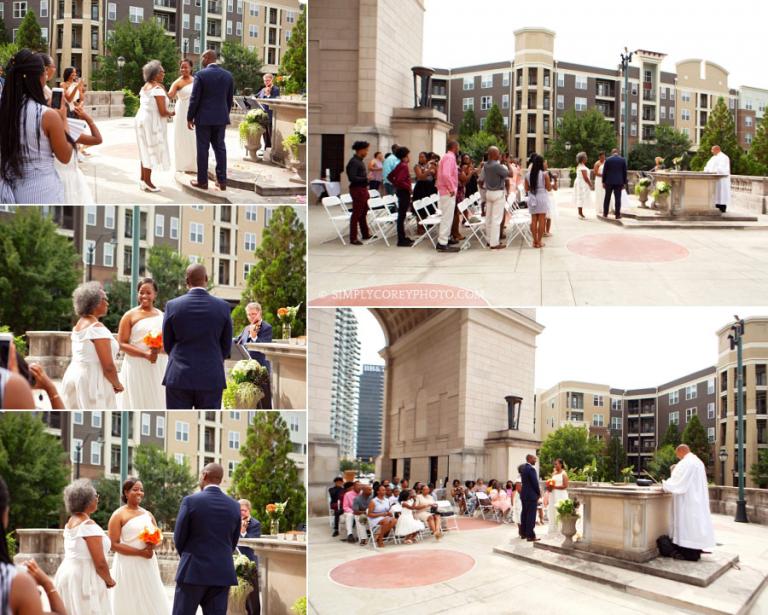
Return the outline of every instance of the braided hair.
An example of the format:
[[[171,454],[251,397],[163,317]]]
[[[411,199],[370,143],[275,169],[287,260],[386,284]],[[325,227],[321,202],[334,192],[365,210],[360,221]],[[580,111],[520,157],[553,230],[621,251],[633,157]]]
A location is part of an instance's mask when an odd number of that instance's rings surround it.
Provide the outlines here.
[[[6,529],[2,522],[2,517],[7,509],[9,508],[10,498],[8,489],[4,480],[0,476],[0,529],[3,531],[0,531],[0,564],[12,564],[8,549],[6,538]]]
[[[23,49],[11,57],[5,69],[6,81],[0,101],[0,177],[7,181],[22,175],[22,163],[28,148],[22,144],[22,135],[26,133],[27,114],[23,112],[27,102],[31,100],[45,107],[46,103],[41,77],[45,69],[43,58],[38,54],[27,49]],[[36,133],[39,148],[42,116],[43,110],[39,108],[36,120]]]
[[[537,154],[533,154],[531,158],[531,162],[532,166],[530,173],[530,177],[529,182],[531,192],[536,193],[539,176],[543,169],[544,160],[543,157]]]

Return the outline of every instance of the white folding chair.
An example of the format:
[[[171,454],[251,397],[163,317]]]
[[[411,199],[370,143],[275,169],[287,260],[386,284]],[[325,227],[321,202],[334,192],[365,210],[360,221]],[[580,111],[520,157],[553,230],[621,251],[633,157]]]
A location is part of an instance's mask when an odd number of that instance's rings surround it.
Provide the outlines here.
[[[531,223],[531,216],[527,209],[521,209],[515,201],[507,199],[505,207],[510,216],[511,228],[507,227],[507,247],[509,247],[518,234],[527,245],[532,248],[533,241],[530,227]]]
[[[486,513],[491,515],[492,520],[497,520],[497,510],[493,506],[489,497],[486,493],[482,492],[477,492],[477,496],[478,504],[477,509],[480,513],[481,516],[485,521],[486,517]]]
[[[430,214],[428,208],[431,204],[430,197],[426,197],[416,201],[413,205],[417,217],[418,223],[422,225],[425,232],[416,238],[413,244],[413,248],[422,241],[426,236],[429,240],[436,249],[436,242],[433,234],[440,224],[441,218],[438,214]]]
[[[385,204],[382,198],[376,197],[369,199],[368,203],[372,226],[374,227],[374,231],[378,239],[379,237],[383,239],[388,247],[390,244],[386,235],[394,228],[396,228],[397,214],[392,214]]]
[[[343,245],[346,245],[343,235],[337,223],[343,222],[342,230],[346,224],[348,228],[351,217],[351,214],[343,204],[340,198],[335,196],[331,196],[322,198],[322,203],[327,215]]]
[[[369,522],[367,526],[368,534],[368,542],[375,552],[379,548],[376,542],[376,537],[379,535],[380,525],[376,525],[375,527],[371,527]],[[389,532],[387,536],[382,539],[385,544],[389,542],[396,544],[398,544],[398,539],[395,533],[395,528],[393,527]]]
[[[351,212],[353,208],[353,200],[351,195],[349,194],[341,194],[340,199],[342,203],[347,209],[347,210]]]
[[[459,531],[460,529],[458,524],[456,512],[452,503],[448,500],[437,500],[437,511],[441,519],[441,529],[445,531]]]
[[[461,250],[469,248],[472,237],[476,238],[480,244],[481,248],[485,248],[487,243],[484,230],[486,222],[484,217],[469,209],[471,199],[468,198],[463,200],[458,206],[459,214],[464,219],[464,224],[470,231],[460,247]],[[465,212],[469,211],[469,217],[464,217]]]
[[[381,196],[378,190],[373,189],[369,189],[369,198],[377,198]]]

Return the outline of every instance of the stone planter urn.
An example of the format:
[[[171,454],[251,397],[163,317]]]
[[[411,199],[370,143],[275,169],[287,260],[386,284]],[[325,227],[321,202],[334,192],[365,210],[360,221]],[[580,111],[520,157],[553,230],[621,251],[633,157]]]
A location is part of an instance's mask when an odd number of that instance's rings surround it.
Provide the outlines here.
[[[646,205],[649,195],[649,187],[641,187],[638,193],[638,198],[640,202],[640,207],[645,208],[649,207]]]
[[[256,125],[249,129],[247,139],[245,143],[245,147],[249,158],[254,161],[258,161],[257,153],[261,148],[261,139],[264,132],[264,128],[260,126]]]
[[[669,208],[669,196],[670,196],[669,192],[665,192],[667,193],[662,193],[657,196],[654,203],[655,207],[661,210],[667,211]]]
[[[227,615],[247,615],[246,606],[245,607],[246,602],[245,597],[236,599],[231,596],[228,602],[227,611]]]
[[[576,522],[579,517],[575,515],[560,516],[561,528],[561,532],[565,538],[561,546],[565,548],[571,548],[574,546],[573,537],[576,533]]]

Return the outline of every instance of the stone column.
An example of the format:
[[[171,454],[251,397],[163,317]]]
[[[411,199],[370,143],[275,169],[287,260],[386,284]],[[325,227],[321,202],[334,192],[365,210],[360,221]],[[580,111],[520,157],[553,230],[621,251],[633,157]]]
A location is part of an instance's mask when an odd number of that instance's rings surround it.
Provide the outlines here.
[[[416,160],[419,151],[435,152],[441,155],[446,151],[447,136],[453,126],[447,120],[445,114],[431,108],[398,108],[393,110],[393,115],[391,119],[391,126],[395,141],[407,147],[411,152],[410,158],[412,163]]]

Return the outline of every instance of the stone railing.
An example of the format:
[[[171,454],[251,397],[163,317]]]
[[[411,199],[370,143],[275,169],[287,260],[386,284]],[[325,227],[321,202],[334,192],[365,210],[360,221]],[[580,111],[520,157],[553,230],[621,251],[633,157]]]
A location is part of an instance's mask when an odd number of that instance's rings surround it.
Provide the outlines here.
[[[96,119],[119,118],[124,117],[124,93],[121,91],[87,91],[85,98],[85,109],[90,115]]]
[[[735,515],[738,496],[738,487],[709,485],[710,508],[711,512],[733,516]],[[768,489],[746,488],[745,495],[748,519],[752,523],[768,525]]]
[[[237,545],[251,547],[259,558],[260,587],[262,599],[262,612],[277,615],[289,615],[292,604],[300,597],[306,595],[306,534],[283,534],[284,538],[268,537],[253,539],[242,539]],[[64,548],[63,529],[20,529],[16,531],[18,538],[18,553],[13,560],[16,565],[34,558],[46,574],[53,577],[63,559]],[[179,559],[171,532],[164,532],[162,542],[155,549],[163,585],[173,586]],[[111,568],[113,556],[111,552],[107,559]]]

